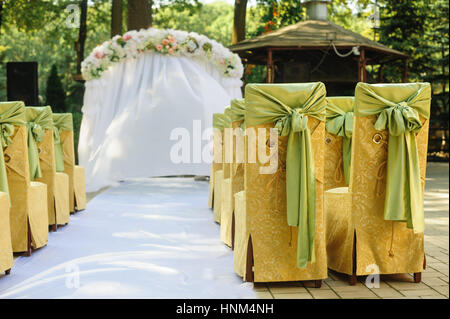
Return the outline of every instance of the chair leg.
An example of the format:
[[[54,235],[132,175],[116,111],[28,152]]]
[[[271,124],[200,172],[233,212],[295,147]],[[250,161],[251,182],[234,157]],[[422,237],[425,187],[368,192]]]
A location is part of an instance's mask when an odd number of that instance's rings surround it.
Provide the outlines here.
[[[27,240],[27,250],[24,254],[24,256],[28,257],[31,256],[32,249],[31,248],[31,241],[32,243],[31,236],[31,230],[30,225],[28,220],[27,224],[28,223]]]
[[[314,280],[314,284],[315,288],[321,288],[322,284],[322,280]]]
[[[254,282],[254,277],[253,268],[254,262],[253,257],[252,242],[251,237],[250,235],[248,240],[247,255],[246,268],[245,281],[248,282]]]
[[[231,242],[231,249],[234,251],[235,228],[235,217],[234,212],[233,210],[232,217],[232,224],[231,237],[232,235]]]
[[[11,269],[7,269],[6,271],[5,269],[5,275],[9,275],[11,271]]]
[[[51,225],[51,230],[54,232],[58,231],[57,230],[57,226],[58,225],[55,224]]]
[[[349,285],[354,286],[352,285],[356,285],[357,281],[356,268],[357,268],[356,253],[356,231],[354,234],[354,238],[352,256],[352,273],[353,274],[349,275]]]
[[[357,281],[357,277],[356,274],[351,274],[353,275],[349,275],[349,285],[353,286],[356,285]]]
[[[419,272],[418,273],[414,273],[414,282],[416,283],[420,283],[421,281],[421,274],[423,273]]]

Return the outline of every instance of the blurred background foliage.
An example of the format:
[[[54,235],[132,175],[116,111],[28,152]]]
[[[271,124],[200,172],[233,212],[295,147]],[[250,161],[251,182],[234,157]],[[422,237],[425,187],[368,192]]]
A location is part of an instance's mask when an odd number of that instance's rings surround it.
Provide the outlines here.
[[[83,102],[84,84],[74,79],[76,71],[76,57],[75,44],[79,36],[79,30],[75,28],[67,28],[66,23],[69,13],[66,9],[69,4],[80,4],[83,0],[0,0],[0,101],[6,101],[6,62],[15,61],[37,61],[39,65],[39,98],[42,105],[49,103],[58,103],[57,110],[74,113],[75,134],[77,139],[82,116],[81,109]],[[329,20],[346,28],[406,53],[410,56],[409,65],[410,81],[430,81],[433,86],[433,109],[440,119],[439,125],[446,126],[448,131],[448,38],[449,6],[447,0],[401,0],[397,1],[379,0],[333,0],[329,6]],[[234,5],[229,1],[221,0],[204,2],[199,0],[156,0],[151,2],[152,6],[153,26],[159,28],[170,28],[198,32],[218,41],[227,46],[231,44],[233,27]],[[245,36],[249,38],[301,21],[305,20],[305,11],[298,0],[249,0],[246,11]],[[111,32],[111,16],[112,0],[89,0],[87,12],[87,35],[84,56],[88,55],[95,46],[109,39]],[[263,82],[265,77],[265,66],[251,66],[246,69],[246,82]],[[386,82],[399,82],[401,77],[400,65],[392,65],[383,72]],[[379,23],[375,26],[369,18],[374,12],[374,3],[379,7]],[[127,0],[123,0],[123,32],[126,32]],[[369,67],[368,72],[377,72]]]

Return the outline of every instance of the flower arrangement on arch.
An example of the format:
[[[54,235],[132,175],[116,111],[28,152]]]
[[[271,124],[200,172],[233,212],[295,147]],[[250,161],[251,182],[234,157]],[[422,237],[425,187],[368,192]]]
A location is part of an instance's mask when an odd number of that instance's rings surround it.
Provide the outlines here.
[[[118,35],[98,46],[91,53],[82,63],[82,72],[83,78],[87,81],[101,77],[102,73],[114,64],[131,58],[135,58],[147,52],[153,52],[164,55],[171,56],[180,56],[194,58],[212,63],[225,77],[241,78],[243,73],[243,65],[238,55],[233,53],[221,44],[204,36],[196,33],[176,30],[148,28],[137,31],[130,31],[122,36]]]

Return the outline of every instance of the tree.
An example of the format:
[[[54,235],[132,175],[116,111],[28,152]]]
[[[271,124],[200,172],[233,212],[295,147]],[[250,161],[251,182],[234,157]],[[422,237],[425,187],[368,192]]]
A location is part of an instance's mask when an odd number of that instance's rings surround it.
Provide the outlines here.
[[[54,63],[47,81],[46,98],[46,104],[52,107],[53,112],[60,113],[67,112],[66,103],[65,99],[66,99],[65,93],[63,87],[61,80],[58,74],[57,66]]]
[[[81,64],[84,58],[85,45],[87,34],[87,13],[88,1],[86,0],[81,0],[80,9],[81,9],[80,20],[79,35],[78,39],[75,44],[75,48],[77,55],[77,62],[76,73],[77,75],[81,74]]]
[[[233,27],[232,40],[232,44],[234,44],[241,41],[245,39],[245,34],[247,6],[247,0],[235,0],[234,15]]]
[[[112,0],[111,19],[111,37],[122,34],[122,24],[123,4],[123,0]]]
[[[152,0],[128,0],[128,9],[127,7],[128,12],[127,23],[128,30],[138,30],[142,28],[149,28],[152,24],[152,11],[151,7],[153,2]]]

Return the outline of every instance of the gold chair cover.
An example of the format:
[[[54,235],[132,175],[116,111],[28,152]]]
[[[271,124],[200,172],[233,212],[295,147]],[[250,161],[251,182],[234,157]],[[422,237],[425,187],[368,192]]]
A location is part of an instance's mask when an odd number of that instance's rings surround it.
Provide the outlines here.
[[[12,137],[12,144],[7,147],[4,151],[8,181],[11,199],[10,220],[11,230],[12,246],[14,252],[24,252],[28,250],[28,222],[31,230],[31,240],[33,248],[39,248],[47,244],[48,238],[48,221],[47,186],[39,182],[30,182],[30,175],[28,162],[27,139],[27,130],[25,126],[15,126],[15,131]]]
[[[278,141],[279,160],[278,171],[274,174],[260,174],[259,170],[262,165],[258,162],[250,164],[246,158],[244,171],[245,179],[245,210],[246,220],[245,225],[248,236],[238,244],[242,247],[236,249],[243,251],[247,246],[250,239],[253,253],[254,275],[254,282],[261,282],[317,280],[327,278],[327,265],[323,213],[324,159],[325,123],[310,116],[308,120],[308,125],[311,132],[311,142],[313,150],[316,175],[316,216],[314,249],[316,258],[314,263],[309,262],[304,269],[297,267],[297,241],[298,231],[296,227],[290,227],[287,222],[286,185],[285,162],[288,136],[279,136]],[[266,136],[270,136],[269,129],[274,127],[274,123],[255,125],[253,129],[266,128]],[[245,136],[245,149],[248,150],[248,137]],[[240,223],[238,215],[236,215],[236,224]],[[238,231],[236,226],[236,237]]]
[[[388,138],[389,134],[387,130],[379,131],[373,128],[378,116],[355,117],[352,142],[352,154],[349,187],[344,187],[328,190],[325,194],[325,208],[328,266],[335,271],[351,275],[353,271],[353,249],[356,239],[356,275],[371,275],[375,270],[382,274],[411,273],[422,272],[424,264],[424,233],[414,233],[413,229],[408,229],[406,223],[390,221],[384,219]],[[422,190],[424,189],[425,181],[429,121],[421,117],[423,126],[416,138],[418,149]]]
[[[10,218],[10,204],[8,194],[4,192],[0,192],[0,272],[3,272],[12,268],[13,264],[13,254],[11,241]]]

